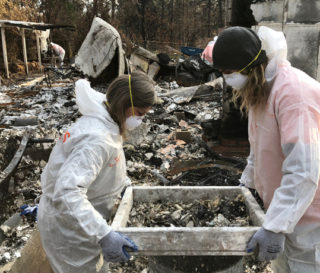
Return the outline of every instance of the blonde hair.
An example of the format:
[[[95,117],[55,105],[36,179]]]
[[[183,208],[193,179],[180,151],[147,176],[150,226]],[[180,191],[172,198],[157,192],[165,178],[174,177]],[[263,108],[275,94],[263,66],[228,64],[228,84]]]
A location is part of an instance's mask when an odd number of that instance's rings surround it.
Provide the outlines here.
[[[267,64],[266,62],[255,67],[243,72],[243,74],[248,74],[248,81],[244,88],[237,90],[233,89],[233,94],[232,101],[236,105],[240,98],[241,103],[240,106],[240,110],[242,114],[248,114],[249,107],[255,110],[263,109],[265,106],[269,96],[270,90],[266,87],[265,72],[265,68]]]
[[[120,134],[125,137],[126,128],[125,130],[126,110],[132,106],[131,102],[129,86],[129,75],[121,75],[112,81],[106,92],[107,106],[108,111],[113,120],[118,124],[120,130]],[[138,107],[143,108],[150,107],[154,104],[155,94],[153,81],[145,74],[141,72],[133,72],[131,75],[131,85],[132,99],[134,107]]]

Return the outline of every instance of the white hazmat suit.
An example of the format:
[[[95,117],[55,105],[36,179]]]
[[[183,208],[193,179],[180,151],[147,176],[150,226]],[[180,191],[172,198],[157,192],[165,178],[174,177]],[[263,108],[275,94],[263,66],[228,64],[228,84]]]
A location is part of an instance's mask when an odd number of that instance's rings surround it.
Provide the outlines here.
[[[78,80],[75,88],[77,105],[83,116],[76,121],[57,142],[51,153],[49,160],[41,176],[41,184],[43,193],[39,204],[38,225],[43,246],[55,273],[106,272],[106,266],[96,270],[96,265],[100,258],[101,248],[98,242],[112,230],[106,222],[117,198],[127,183],[125,158],[122,146],[122,138],[119,133],[118,125],[112,120],[104,105],[105,95],[93,90],[87,80]]]
[[[63,62],[65,55],[65,50],[59,45],[52,42],[50,44],[54,52],[59,58],[60,62]]]
[[[260,27],[258,34],[269,59],[265,74],[268,85],[271,91],[265,109],[258,111],[249,110],[249,129],[250,153],[247,166],[244,171],[240,181],[248,187],[256,189],[262,199],[267,210],[263,226],[266,229],[278,233],[286,233],[285,250],[281,258],[273,262],[274,272],[307,273],[320,273],[320,190],[318,186],[320,174],[320,83],[313,79],[302,71],[292,67],[286,59],[287,49],[285,38],[282,32],[277,32],[266,27]]]

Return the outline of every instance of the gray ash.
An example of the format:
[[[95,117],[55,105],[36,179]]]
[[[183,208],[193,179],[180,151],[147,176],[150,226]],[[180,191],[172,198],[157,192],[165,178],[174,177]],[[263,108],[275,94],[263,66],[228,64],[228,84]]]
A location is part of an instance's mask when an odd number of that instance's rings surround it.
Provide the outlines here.
[[[249,226],[250,224],[249,218],[246,207],[244,203],[244,199],[242,195],[238,195],[235,199],[231,199],[228,197],[218,197],[213,200],[196,200],[191,203],[176,202],[160,201],[144,203],[142,202],[134,202],[134,206],[131,211],[128,223],[128,226],[145,227],[202,227],[225,226]]]

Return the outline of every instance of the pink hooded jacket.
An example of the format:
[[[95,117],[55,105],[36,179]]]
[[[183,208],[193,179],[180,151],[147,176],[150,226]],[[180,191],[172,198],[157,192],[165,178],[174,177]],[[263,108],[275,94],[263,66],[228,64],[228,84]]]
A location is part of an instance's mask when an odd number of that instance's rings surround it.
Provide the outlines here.
[[[275,77],[269,84],[271,92],[265,109],[258,112],[249,110],[249,138],[251,150],[247,166],[243,173],[241,180],[249,187],[254,187],[262,199],[267,210],[263,228],[276,232],[292,233],[297,224],[320,223],[320,191],[318,184],[320,173],[320,83],[301,71],[291,66],[289,62],[284,61],[277,65]]]

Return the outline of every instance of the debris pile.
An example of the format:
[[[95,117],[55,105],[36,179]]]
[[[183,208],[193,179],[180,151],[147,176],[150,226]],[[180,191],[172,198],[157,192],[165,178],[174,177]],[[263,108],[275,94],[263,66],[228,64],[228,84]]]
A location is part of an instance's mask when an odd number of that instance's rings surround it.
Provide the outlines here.
[[[170,87],[170,82],[166,85],[162,82],[156,86],[159,99],[157,103],[147,115],[144,124],[131,134],[124,145],[127,161],[128,174],[133,178],[133,183],[144,184],[176,185],[180,184],[187,185],[225,185],[238,185],[238,180],[245,163],[244,158],[240,158],[226,161],[220,156],[212,151],[203,139],[206,134],[202,127],[203,123],[222,119],[222,83],[219,79],[214,82],[190,88],[179,87],[171,90],[163,88],[162,86]],[[213,139],[212,136],[206,136],[206,139]],[[221,161],[214,161],[214,156]],[[186,174],[195,173],[191,176]]]
[[[67,127],[80,116],[75,105],[74,88],[74,81],[78,78],[70,78],[62,79],[61,75],[50,74],[52,84],[51,89],[43,76],[38,81],[31,81],[31,85],[15,85],[4,88],[0,91],[1,96],[8,99],[0,102],[0,165],[1,171],[0,190],[0,241],[1,245],[0,252],[0,263],[5,264],[19,256],[21,249],[25,244],[32,232],[36,227],[35,219],[24,218],[20,217],[21,207],[26,204],[31,206],[36,205],[41,194],[40,176],[46,164],[53,146],[55,142]],[[14,157],[18,155],[18,149],[24,136],[27,136],[27,142],[24,152],[20,156],[18,165],[10,175],[4,176],[4,172]]]
[[[222,186],[237,185],[245,162],[245,157],[224,158],[206,144],[218,142],[218,135],[213,124],[223,118],[223,80],[219,78],[211,82],[189,87],[179,86],[175,80],[168,81],[166,76],[153,77],[156,79],[157,103],[146,116],[142,125],[130,133],[124,143],[124,148],[127,161],[127,172],[134,185],[201,185],[206,186],[211,185]],[[40,80],[29,85],[18,85],[0,89],[1,102],[0,107],[0,166],[2,171],[6,168],[14,156],[25,134],[29,134],[28,143],[19,164],[0,193],[1,246],[0,251],[0,265],[8,263],[18,257],[21,249],[36,226],[35,222],[20,218],[20,207],[26,204],[31,206],[36,205],[41,193],[40,176],[56,141],[71,124],[80,116],[75,100],[74,83],[80,76],[72,70],[56,69],[47,69],[47,75]],[[214,216],[206,217],[205,204],[172,204],[172,208],[159,208],[170,213],[161,220],[165,226],[176,225],[186,225],[203,226],[213,224],[219,226],[219,222],[228,221],[228,225],[249,225],[245,222],[246,216],[240,200],[232,200],[234,211],[224,209],[226,200],[220,200]],[[110,265],[111,272],[148,273],[148,260],[144,257],[139,257],[122,265]],[[16,219],[18,214],[20,220],[9,226],[7,221],[12,217]],[[187,214],[194,211],[198,215],[204,213],[201,220]],[[149,224],[160,225],[155,217],[150,217]],[[107,86],[99,86],[98,90],[102,92]],[[183,208],[178,216],[177,205]],[[232,220],[231,215],[241,218]],[[251,270],[246,272],[269,272]],[[174,215],[177,219],[172,223]],[[155,214],[162,214],[153,210]]]
[[[134,202],[128,222],[128,226],[143,227],[228,227],[249,226],[249,218],[246,212],[246,208],[242,195],[238,195],[233,201],[228,196],[218,197],[214,200],[196,200],[192,203],[174,202],[167,202],[159,201],[152,203]]]
[[[66,79],[54,83],[50,88],[45,85],[37,85],[29,87],[12,87],[12,89],[5,92],[13,101],[0,112],[0,124],[2,128],[14,128],[16,127],[24,129],[29,126],[35,129],[47,130],[51,128],[54,128],[58,130],[63,129],[68,126],[80,116],[77,113],[77,108],[75,104],[74,89],[73,87],[74,81],[70,79]]]

